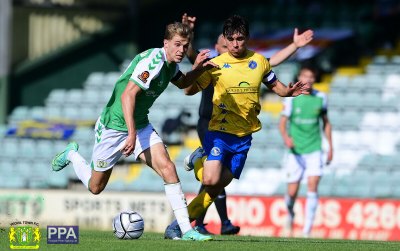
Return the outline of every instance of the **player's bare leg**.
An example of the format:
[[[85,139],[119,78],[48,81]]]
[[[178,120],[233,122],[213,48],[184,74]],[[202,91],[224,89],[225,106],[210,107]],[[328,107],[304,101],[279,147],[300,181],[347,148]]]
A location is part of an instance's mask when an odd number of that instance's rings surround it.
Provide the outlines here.
[[[91,177],[88,184],[88,188],[90,192],[96,195],[101,193],[105,188],[112,173],[112,169],[114,168],[112,168],[102,172],[101,172],[93,170],[92,171]]]
[[[294,208],[295,200],[296,200],[299,188],[300,182],[291,182],[293,183],[288,183],[287,189],[287,193],[285,196],[285,202],[288,212],[288,217],[287,221],[286,228],[291,232],[293,228],[294,218],[295,217]]]

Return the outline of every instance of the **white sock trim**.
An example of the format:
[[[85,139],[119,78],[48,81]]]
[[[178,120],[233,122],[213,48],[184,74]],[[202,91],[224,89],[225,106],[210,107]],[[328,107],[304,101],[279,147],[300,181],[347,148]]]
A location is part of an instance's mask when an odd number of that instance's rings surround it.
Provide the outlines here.
[[[185,197],[182,191],[181,185],[178,181],[178,183],[170,184],[166,184],[164,185],[167,198],[169,201],[172,208],[177,221],[181,230],[183,234],[187,232],[192,229],[189,218],[189,215],[187,209],[187,205]]]
[[[86,188],[88,188],[88,184],[91,177],[91,170],[90,166],[86,161],[78,152],[74,151],[69,151],[68,154],[67,158],[70,160],[73,165],[74,170],[77,176],[82,182]]]
[[[309,235],[311,231],[315,216],[318,205],[318,194],[315,192],[307,192],[306,206],[305,215],[305,222],[303,230],[303,233]]]

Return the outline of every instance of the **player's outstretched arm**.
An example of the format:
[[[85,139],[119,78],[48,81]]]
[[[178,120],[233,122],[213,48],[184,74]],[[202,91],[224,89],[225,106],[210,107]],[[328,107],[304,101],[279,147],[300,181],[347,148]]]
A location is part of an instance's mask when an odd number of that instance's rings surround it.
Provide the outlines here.
[[[287,86],[282,83],[278,80],[276,80],[271,84],[267,85],[271,90],[277,94],[282,97],[294,97],[303,94],[310,94],[311,88],[311,84],[309,83],[304,83],[300,81],[299,81],[293,85],[291,83]]]
[[[298,30],[299,29],[295,28],[293,38],[293,42],[283,49],[279,51],[272,56],[269,61],[271,66],[275,66],[278,65],[284,61],[288,58],[295,52],[297,51],[297,49],[302,47],[306,45],[312,41],[313,39],[313,32],[312,30],[308,30],[300,34],[298,34]]]
[[[210,69],[215,68],[219,68],[219,66],[213,62],[206,59],[209,57],[209,51],[211,50],[202,50],[198,55],[195,62],[192,67],[192,70],[187,73],[185,74],[187,75],[182,74],[182,76],[177,80],[176,81],[172,81],[172,83],[176,85],[178,88],[183,89],[188,87],[195,83],[195,82],[201,75],[201,74]]]
[[[190,28],[191,33],[190,38],[190,43],[188,49],[186,53],[187,57],[192,64],[194,64],[195,61],[198,54],[198,52],[194,49],[193,45],[194,35],[194,29],[195,25],[196,17],[188,16],[185,12],[182,16],[182,22],[183,24],[187,24]]]

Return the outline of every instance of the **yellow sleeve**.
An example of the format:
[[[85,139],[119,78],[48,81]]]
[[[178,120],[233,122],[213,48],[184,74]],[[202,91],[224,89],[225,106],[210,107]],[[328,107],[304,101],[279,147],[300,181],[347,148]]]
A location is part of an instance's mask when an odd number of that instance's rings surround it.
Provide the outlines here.
[[[264,68],[264,75],[268,74],[272,69],[272,67],[271,67],[269,62],[266,58],[262,56],[262,60]]]
[[[196,83],[198,87],[202,90],[206,88],[212,81],[212,77],[210,72],[208,71],[206,71],[196,79]]]

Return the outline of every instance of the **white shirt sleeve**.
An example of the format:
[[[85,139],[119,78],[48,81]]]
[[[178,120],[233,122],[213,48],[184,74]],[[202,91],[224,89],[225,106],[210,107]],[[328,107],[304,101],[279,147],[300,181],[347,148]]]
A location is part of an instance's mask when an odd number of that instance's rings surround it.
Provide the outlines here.
[[[292,113],[292,109],[293,97],[286,97],[288,98],[284,98],[283,105],[284,105],[283,110],[281,114],[282,115],[288,117],[290,117]]]
[[[161,49],[157,48],[151,52],[149,56],[140,60],[135,67],[130,79],[138,85],[141,89],[146,90],[150,87],[151,80],[157,77],[164,63],[163,55]]]

